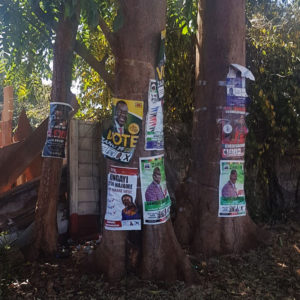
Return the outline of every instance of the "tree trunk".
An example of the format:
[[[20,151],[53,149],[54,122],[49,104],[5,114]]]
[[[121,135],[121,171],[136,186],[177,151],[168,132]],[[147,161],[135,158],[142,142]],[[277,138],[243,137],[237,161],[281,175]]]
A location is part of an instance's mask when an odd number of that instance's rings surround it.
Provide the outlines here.
[[[57,206],[62,167],[62,159],[58,158],[44,158],[43,162],[41,180],[36,207],[35,220],[35,231],[34,242],[31,254],[32,259],[41,254],[48,255],[52,255],[56,252],[57,246],[57,229],[56,220]],[[78,24],[78,16],[74,15],[72,18],[65,17],[62,12],[57,28],[54,48],[53,71],[51,98],[51,102],[67,102],[67,97],[70,90],[71,83],[73,52]]]
[[[159,46],[161,32],[165,27],[166,0],[122,0],[120,2],[124,20],[123,27],[115,34],[118,46],[115,53],[116,59],[115,97],[123,99],[140,100],[144,101],[144,116],[142,129],[134,156],[128,167],[139,167],[139,157],[162,154],[163,151],[146,152],[144,148],[145,140],[145,117],[148,106],[148,91],[149,79],[155,79],[155,69]],[[108,280],[113,281],[118,280],[124,276],[127,270],[140,270],[142,278],[162,280],[172,280],[181,279],[189,281],[193,279],[191,267],[176,239],[171,222],[169,221],[165,224],[149,226],[143,226],[143,232],[132,232],[104,231],[102,241],[95,255],[98,269],[103,272]],[[142,208],[141,189],[138,187],[137,202]]]
[[[215,0],[199,0],[197,48],[196,53],[196,69],[195,110],[193,120],[192,145],[192,161],[191,176],[185,188],[187,206],[183,203],[179,205],[178,219],[176,226],[180,240],[185,243],[191,243],[193,251],[197,253],[201,252],[208,256],[223,253],[236,253],[257,245],[257,228],[248,215],[243,217],[219,218],[218,214],[219,174],[221,154],[221,126],[217,124],[217,120],[222,118],[222,109],[226,104],[226,87],[219,85],[218,81],[225,81],[231,63],[245,65],[245,1],[225,0],[221,1]],[[183,223],[188,217],[191,225],[185,227],[186,233],[181,232],[180,228],[184,228]],[[194,220],[190,217],[194,213]]]

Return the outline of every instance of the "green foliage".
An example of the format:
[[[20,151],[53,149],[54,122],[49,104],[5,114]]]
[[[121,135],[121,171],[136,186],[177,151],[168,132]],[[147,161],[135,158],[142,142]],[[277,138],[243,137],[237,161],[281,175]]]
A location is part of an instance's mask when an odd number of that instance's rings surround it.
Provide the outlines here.
[[[180,149],[180,160],[178,163],[181,169],[186,169],[189,162],[189,152],[191,144],[190,135],[191,137],[193,108],[194,98],[195,62],[195,33],[197,30],[196,24],[197,6],[197,1],[186,1],[184,6],[183,1],[178,1],[168,0],[167,13],[166,53],[165,86],[164,113],[164,128],[166,149],[166,153],[169,158],[173,159],[174,149]]]
[[[80,5],[81,11],[81,17],[78,35],[78,39],[100,60],[108,53],[107,68],[111,71],[114,64],[108,45],[98,26],[100,12],[105,20],[111,20],[116,16],[115,0],[69,0],[63,2],[59,0],[53,1],[45,0],[37,2],[30,0],[16,1],[5,0],[0,5],[0,61],[6,62],[0,65],[0,75],[3,85],[12,85],[15,91],[16,105],[16,117],[21,108],[25,107],[28,115],[34,126],[41,122],[46,116],[49,108],[50,90],[49,86],[44,85],[42,79],[47,80],[51,79],[52,74],[51,63],[53,56],[52,46],[55,39],[54,23],[58,21],[59,14],[64,13],[65,17],[75,16],[77,6]],[[80,91],[79,99],[81,108],[77,116],[88,119],[94,119],[100,115],[105,115],[110,104],[111,95],[104,83],[96,72],[91,69],[82,59],[77,58],[74,65],[73,76]],[[39,19],[34,13],[39,10],[43,11],[46,24]]]
[[[193,101],[194,78],[195,68],[195,42],[196,20],[197,8],[196,1],[187,1],[189,10],[179,1],[174,1],[168,0],[167,21],[166,48],[166,55],[167,59],[166,66],[166,74],[165,87],[166,91],[165,96],[165,105],[168,109],[165,109],[165,116],[168,124],[171,125],[172,123],[185,122],[192,119]]]
[[[111,115],[111,104],[112,96],[111,91],[107,88],[106,84],[102,79],[97,72],[92,69],[83,59],[77,56],[75,60],[74,77],[79,82],[78,86],[79,94],[78,96],[80,108],[76,116],[78,118],[88,120],[100,120]],[[112,74],[114,69],[115,60],[111,52],[110,47],[107,41],[99,27],[92,30],[89,29],[87,24],[82,21],[82,26],[78,32],[77,39],[81,41],[90,51],[95,58],[99,61],[106,58],[105,66],[108,73]],[[112,30],[114,20],[117,14],[117,7],[114,3],[114,1],[102,1],[99,6],[103,17],[110,29]]]
[[[257,80],[251,87],[249,92],[252,102],[249,110],[248,125],[250,130],[247,139],[247,167],[249,176],[247,181],[248,187],[249,206],[255,215],[263,219],[269,216],[273,218],[282,218],[284,205],[282,196],[275,171],[275,161],[288,152],[298,147],[300,143],[300,89],[299,85],[300,71],[300,16],[299,1],[288,5],[284,5],[263,1],[262,6],[248,12],[247,57],[247,64]],[[268,11],[264,10],[267,5]]]

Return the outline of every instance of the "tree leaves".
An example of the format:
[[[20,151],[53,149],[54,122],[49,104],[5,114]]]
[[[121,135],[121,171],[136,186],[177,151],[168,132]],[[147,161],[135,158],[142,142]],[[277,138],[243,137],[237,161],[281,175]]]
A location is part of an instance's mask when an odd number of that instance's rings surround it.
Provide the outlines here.
[[[123,8],[119,8],[117,12],[117,14],[113,22],[113,31],[115,32],[119,31],[122,27],[124,23],[124,17],[122,9]]]

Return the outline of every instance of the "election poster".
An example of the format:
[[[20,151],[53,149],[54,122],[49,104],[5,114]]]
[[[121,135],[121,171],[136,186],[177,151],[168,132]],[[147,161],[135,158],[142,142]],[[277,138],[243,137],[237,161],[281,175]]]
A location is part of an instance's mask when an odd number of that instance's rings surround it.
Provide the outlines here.
[[[250,99],[249,98],[246,92],[246,78],[251,79],[249,80],[254,80],[254,77],[250,70],[240,65],[236,64],[231,64],[228,72],[226,81],[227,95],[226,105],[229,106],[236,106],[243,107],[249,104]]]
[[[165,50],[165,46],[166,30],[162,30],[164,31],[161,31],[161,36],[159,52],[157,60],[157,65],[155,71],[155,75],[157,87],[158,96],[159,100],[163,100],[164,96],[164,87],[165,67],[166,59]]]
[[[163,154],[158,156],[148,157],[140,157],[140,170],[141,186],[143,205],[143,212],[144,224],[151,225],[160,224],[166,222],[170,216],[170,212],[171,200],[167,190],[165,170],[164,167],[164,158]]]
[[[50,102],[50,111],[46,141],[42,153],[42,157],[63,158],[65,157],[65,145],[67,138],[68,123],[68,119],[69,113],[73,110],[72,106],[66,103],[60,102]]]
[[[243,159],[245,152],[245,142],[246,136],[248,132],[245,119],[246,113],[245,107],[223,107],[222,122],[222,159]]]
[[[244,190],[244,161],[240,160],[220,160],[220,169],[219,192],[219,210],[218,217],[231,217],[246,216],[246,206]]]
[[[136,197],[138,168],[126,168],[114,166],[110,166],[107,181],[107,207],[105,217],[105,229],[110,230],[141,230],[141,217],[140,213],[136,204]]]
[[[113,116],[112,121],[109,128],[105,129],[102,136],[102,152],[105,157],[119,162],[125,163],[129,163],[133,155],[138,139],[142,127],[143,109],[143,101],[126,100],[122,99],[113,98]]]
[[[145,150],[163,150],[164,148],[163,122],[163,112],[162,101],[159,99],[157,91],[156,81],[152,79],[149,81],[148,102],[148,110],[146,120],[145,148]]]

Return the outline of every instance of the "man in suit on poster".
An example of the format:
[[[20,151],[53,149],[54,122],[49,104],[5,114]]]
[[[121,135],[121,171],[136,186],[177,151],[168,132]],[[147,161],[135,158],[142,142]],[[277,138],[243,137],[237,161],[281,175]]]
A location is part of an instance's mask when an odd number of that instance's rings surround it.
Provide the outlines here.
[[[160,169],[159,167],[155,167],[153,171],[153,173],[152,178],[153,176],[153,181],[147,188],[145,194],[146,201],[155,201],[164,199],[166,195],[165,195],[160,184],[161,180],[161,174]]]
[[[235,184],[237,180],[237,172],[234,168],[230,173],[230,180],[223,186],[222,191],[222,197],[238,197],[238,192],[236,188]]]

